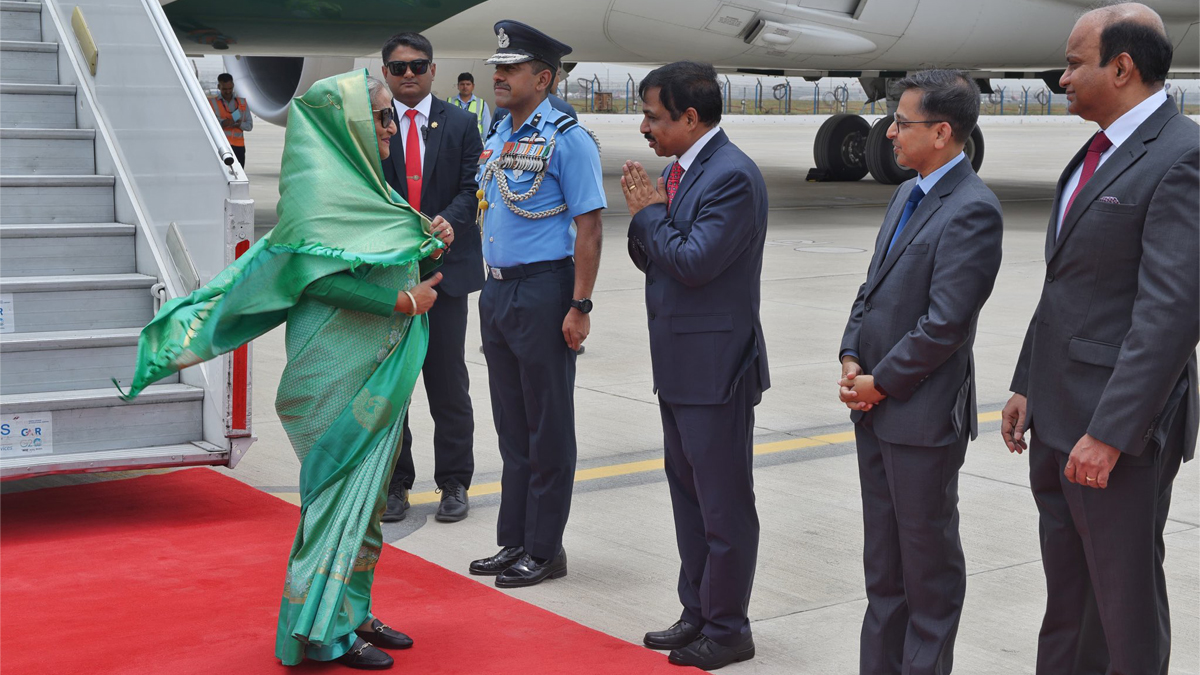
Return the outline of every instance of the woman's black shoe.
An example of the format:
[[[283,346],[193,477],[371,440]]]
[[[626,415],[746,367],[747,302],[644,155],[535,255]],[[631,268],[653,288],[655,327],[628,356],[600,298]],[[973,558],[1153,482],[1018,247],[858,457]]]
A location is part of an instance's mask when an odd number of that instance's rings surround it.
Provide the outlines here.
[[[392,657],[360,638],[356,638],[354,645],[347,653],[336,659],[338,663],[355,669],[378,670],[389,669],[394,663]]]
[[[355,631],[358,636],[374,645],[387,649],[407,649],[412,647],[414,643],[410,637],[375,619],[372,623],[370,629],[359,629]]]

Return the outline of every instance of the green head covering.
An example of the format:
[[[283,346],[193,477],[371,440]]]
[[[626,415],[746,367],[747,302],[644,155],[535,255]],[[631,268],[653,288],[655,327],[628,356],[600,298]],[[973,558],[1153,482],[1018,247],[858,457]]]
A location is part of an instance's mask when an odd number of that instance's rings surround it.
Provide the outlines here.
[[[409,206],[384,180],[367,83],[366,69],[320,80],[290,105],[281,171],[277,226],[206,285],[186,297],[169,300],[141,333],[135,374],[126,400],[133,398],[148,385],[179,370],[229,352],[280,325],[308,285],[320,277],[366,265],[402,265],[421,260],[444,245],[432,235],[429,221]]]

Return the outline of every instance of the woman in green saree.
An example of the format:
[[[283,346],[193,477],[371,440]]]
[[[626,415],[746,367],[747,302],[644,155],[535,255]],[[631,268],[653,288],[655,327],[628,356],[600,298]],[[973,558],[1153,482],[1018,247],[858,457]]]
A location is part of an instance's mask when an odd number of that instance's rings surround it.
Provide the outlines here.
[[[290,105],[281,172],[278,225],[204,288],[167,303],[140,335],[137,370],[127,399],[162,377],[232,350],[286,321],[287,363],[277,391],[276,411],[300,461],[301,519],[288,562],[276,642],[276,656],[286,665],[296,665],[306,658],[368,669],[390,668],[393,659],[374,645],[403,650],[413,641],[374,618],[370,595],[375,565],[382,547],[381,516],[407,405],[427,350],[428,328],[425,312],[434,304],[440,273],[419,284],[421,274],[453,240],[453,230],[441,217],[428,222],[384,182],[381,160],[389,156],[388,138],[396,132],[390,92],[363,70],[321,80]]]

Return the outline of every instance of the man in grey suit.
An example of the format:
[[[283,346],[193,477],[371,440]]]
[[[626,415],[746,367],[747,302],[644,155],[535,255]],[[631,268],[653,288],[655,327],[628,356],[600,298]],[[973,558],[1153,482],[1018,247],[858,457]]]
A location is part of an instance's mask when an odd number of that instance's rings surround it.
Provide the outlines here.
[[[974,172],[962,149],[978,119],[979,91],[973,80],[958,71],[921,71],[899,82],[904,90],[888,134],[899,162],[919,173],[899,187],[890,201],[865,280],[855,299],[841,345],[840,399],[853,409],[864,514],[864,563],[868,604],[859,641],[861,674],[942,674],[951,672],[954,645],[966,587],[965,563],[959,535],[957,480],[969,439],[977,436],[973,349],[979,313],[990,294],[1001,263],[1002,217],[999,201]]]
[[[1171,633],[1163,564],[1164,536],[1173,480],[1182,460],[1193,457],[1197,438],[1198,384],[1195,348],[1200,337],[1200,139],[1200,130],[1162,90],[1173,52],[1158,15],[1142,5],[1124,4],[1089,12],[1078,21],[1067,42],[1067,68],[1060,82],[1067,90],[1070,111],[1102,128],[1074,157],[1060,177],[1046,241],[1047,271],[1041,297],[1029,327],[1003,415],[1002,434],[1011,452],[1025,450],[1024,430],[1030,430],[1030,482],[1040,516],[1040,539],[1049,596],[1038,642],[1037,673],[1047,675],[1086,673],[1167,674]]]
[[[712,65],[679,61],[652,71],[640,84],[639,95],[645,104],[641,131],[658,155],[678,157],[655,182],[638,163],[626,162],[621,183],[630,211],[629,250],[636,266],[646,274],[645,292],[654,382],[664,429],[665,461],[681,562],[678,591],[683,610],[680,620],[666,630],[647,633],[643,642],[652,649],[670,649],[669,662],[711,670],[755,656],[747,612],[756,563],[759,533],[752,478],[754,408],[769,385],[766,349],[759,317],[761,270],[766,236],[768,203],[765,183],[756,165],[720,129],[722,97]]]

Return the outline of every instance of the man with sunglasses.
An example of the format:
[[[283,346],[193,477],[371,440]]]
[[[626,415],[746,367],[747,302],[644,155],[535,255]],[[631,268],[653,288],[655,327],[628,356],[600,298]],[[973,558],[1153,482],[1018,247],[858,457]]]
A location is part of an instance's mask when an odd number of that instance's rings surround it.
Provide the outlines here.
[[[467,517],[469,509],[467,494],[473,475],[473,415],[465,357],[469,294],[482,288],[484,276],[479,231],[475,221],[477,183],[474,174],[483,147],[475,117],[430,94],[436,70],[431,42],[420,34],[408,32],[392,36],[382,48],[384,78],[392,92],[397,132],[391,139],[391,155],[384,163],[386,181],[414,208],[432,218],[448,221],[456,234],[455,245],[442,258],[438,301],[428,314],[430,336],[423,377],[434,425],[434,479],[442,495],[435,520],[454,523]],[[390,485],[384,522],[404,520],[408,506],[408,495],[416,476],[412,453],[412,437],[406,419],[401,449]]]
[[[969,439],[978,436],[973,351],[979,312],[991,293],[1001,262],[1002,216],[999,201],[975,173],[962,150],[978,120],[979,90],[973,79],[958,71],[934,70],[916,73],[898,83],[904,90],[887,133],[899,163],[919,173],[897,189],[887,209],[866,278],[855,299],[841,345],[840,400],[850,408],[855,427],[864,518],[864,566],[868,602],[860,637],[860,673],[930,675],[952,672],[954,644],[966,588],[965,561],[959,535],[957,480]]]
[[[497,587],[529,586],[568,574],[562,539],[570,508],[576,460],[574,388],[577,351],[590,332],[591,295],[599,265],[602,233],[601,210],[606,207],[598,147],[588,132],[569,116],[554,109],[547,98],[562,58],[572,48],[520,22],[502,21],[494,25],[499,50],[486,62],[496,66],[493,82],[496,103],[511,113],[493,126],[482,155],[479,179],[482,190],[479,206],[489,275],[479,300],[482,342],[488,367],[492,409],[503,463],[502,490],[497,530],[498,554],[470,563],[471,574],[496,576]]]

